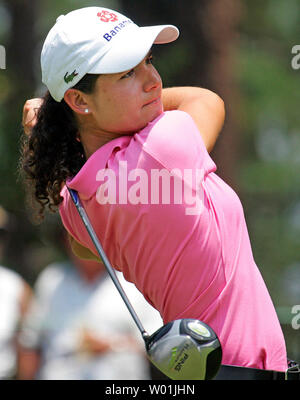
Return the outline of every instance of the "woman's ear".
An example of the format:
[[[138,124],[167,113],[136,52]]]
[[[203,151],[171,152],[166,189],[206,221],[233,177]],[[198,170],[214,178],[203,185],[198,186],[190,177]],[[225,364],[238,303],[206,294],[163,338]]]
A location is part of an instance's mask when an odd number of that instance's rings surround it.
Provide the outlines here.
[[[83,114],[87,115],[89,113],[89,109],[86,97],[86,95],[82,92],[76,89],[71,88],[66,91],[64,95],[64,99],[65,101],[73,111],[79,114]]]

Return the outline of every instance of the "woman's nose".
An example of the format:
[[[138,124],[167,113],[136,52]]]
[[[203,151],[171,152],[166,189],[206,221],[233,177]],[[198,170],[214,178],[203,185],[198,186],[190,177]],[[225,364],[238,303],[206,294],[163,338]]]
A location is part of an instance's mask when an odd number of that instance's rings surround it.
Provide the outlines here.
[[[144,87],[145,92],[148,92],[159,87],[161,84],[161,78],[159,74],[155,68],[151,65],[150,67],[148,66],[147,76],[145,80]]]

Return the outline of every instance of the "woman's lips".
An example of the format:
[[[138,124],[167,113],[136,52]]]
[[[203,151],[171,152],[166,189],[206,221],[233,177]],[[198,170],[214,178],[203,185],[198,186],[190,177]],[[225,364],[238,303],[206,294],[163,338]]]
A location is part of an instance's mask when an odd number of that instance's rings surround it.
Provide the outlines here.
[[[144,105],[143,107],[147,106],[152,105],[158,104],[160,101],[160,97],[159,97],[157,98],[156,98],[150,101],[145,104]]]

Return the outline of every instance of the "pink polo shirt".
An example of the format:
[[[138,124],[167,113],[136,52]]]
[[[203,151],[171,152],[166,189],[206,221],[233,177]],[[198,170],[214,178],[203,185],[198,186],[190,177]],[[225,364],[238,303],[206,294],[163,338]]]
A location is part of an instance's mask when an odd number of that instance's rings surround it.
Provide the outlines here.
[[[134,136],[124,136],[107,143],[96,151],[88,160],[76,176],[69,182],[69,186],[78,192],[95,230],[111,263],[117,270],[121,270],[128,281],[133,282],[151,304],[160,312],[164,322],[182,318],[198,318],[213,328],[221,341],[223,352],[222,364],[234,365],[282,371],[287,368],[285,342],[275,310],[261,275],[254,261],[242,206],[238,197],[232,189],[215,174],[216,166],[208,154],[200,134],[192,118],[183,111],[170,111],[162,114]],[[64,226],[77,241],[97,254],[65,187],[62,191],[63,200],[60,211]]]

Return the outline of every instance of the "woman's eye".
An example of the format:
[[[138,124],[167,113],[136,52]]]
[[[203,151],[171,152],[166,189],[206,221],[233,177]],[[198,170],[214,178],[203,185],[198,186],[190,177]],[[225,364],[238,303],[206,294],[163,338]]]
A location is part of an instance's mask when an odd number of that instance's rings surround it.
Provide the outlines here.
[[[134,69],[131,70],[121,77],[120,79],[124,79],[129,77],[133,75],[134,71]]]
[[[136,69],[133,69],[131,70],[122,76],[121,77],[120,79],[125,79],[130,77],[134,74],[135,70]],[[152,64],[153,62],[153,56],[151,53],[146,59],[146,61],[145,59],[146,64]]]

